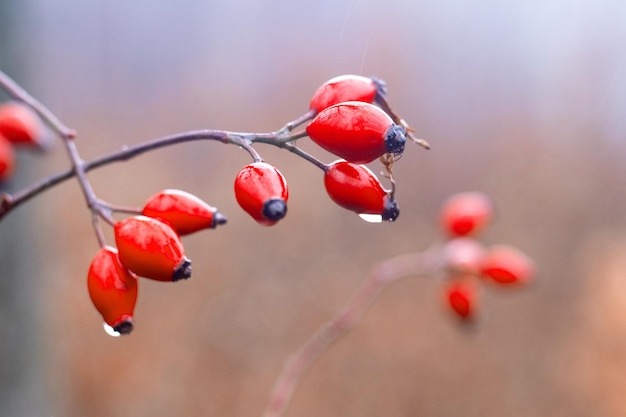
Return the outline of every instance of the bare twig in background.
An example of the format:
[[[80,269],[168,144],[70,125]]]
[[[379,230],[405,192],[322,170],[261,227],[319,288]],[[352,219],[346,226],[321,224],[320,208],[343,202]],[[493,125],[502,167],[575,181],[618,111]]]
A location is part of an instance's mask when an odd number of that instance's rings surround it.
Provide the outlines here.
[[[263,417],[278,417],[283,416],[297,387],[307,372],[321,355],[326,352],[331,345],[349,333],[356,325],[367,309],[380,294],[392,284],[403,278],[418,276],[431,275],[443,265],[443,260],[439,247],[433,247],[423,252],[400,255],[386,260],[379,263],[337,314],[324,324],[296,351],[287,359],[270,395]]]

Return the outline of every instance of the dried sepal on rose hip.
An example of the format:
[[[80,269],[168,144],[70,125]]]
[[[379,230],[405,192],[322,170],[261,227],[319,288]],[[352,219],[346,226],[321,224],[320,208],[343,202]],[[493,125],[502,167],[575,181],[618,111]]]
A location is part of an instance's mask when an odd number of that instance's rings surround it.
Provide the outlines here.
[[[131,332],[134,326],[134,310],[137,298],[138,290],[137,280],[133,273],[127,270],[121,263],[118,256],[118,252],[114,247],[106,246],[101,248],[91,262],[87,277],[88,291],[92,302],[97,310],[102,316],[106,324],[110,326],[120,334],[127,334]]]
[[[260,224],[269,226],[274,224],[286,216],[287,210],[288,192],[287,183],[281,172],[273,166],[265,162],[258,161],[250,164],[241,169],[236,177],[234,185],[235,196],[237,201],[241,208]]]
[[[326,108],[339,103],[350,101],[357,101],[373,103],[378,93],[384,95],[386,89],[385,84],[382,80],[358,75],[347,74],[335,77],[327,81],[318,88],[311,99],[310,105],[310,109],[318,113]]]
[[[12,146],[10,142],[0,133],[0,181],[5,181],[11,177],[15,169],[15,154]]]
[[[444,231],[451,236],[465,236],[474,235],[481,231],[493,218],[493,204],[491,199],[485,194],[481,192],[469,191],[451,195],[444,203],[440,212],[440,223]]]
[[[530,257],[517,248],[509,245],[500,244],[488,247],[484,258],[481,265],[481,274],[487,279],[497,284],[512,285],[522,285],[527,283],[533,279],[535,272],[535,268],[534,263]]]
[[[15,101],[9,101],[0,105],[0,133],[8,140],[12,143],[19,145],[23,145],[40,148],[45,148],[50,138],[42,121],[35,111],[25,104]]]
[[[397,156],[403,153],[406,141],[406,129],[402,126],[395,124],[389,115],[374,105],[362,102],[351,101],[337,104],[322,110],[311,122],[306,128],[307,135],[318,145],[324,149],[350,162],[361,164],[366,164],[389,152]]]
[[[159,192],[150,197],[145,204],[142,211],[143,215],[157,219],[169,224],[180,236],[187,235],[208,228],[214,228],[219,225],[225,224],[227,220],[225,216],[218,212],[216,208],[211,206],[193,194],[181,190],[171,189],[167,189]]]
[[[478,295],[478,289],[474,281],[470,279],[457,279],[446,282],[444,285],[443,292],[444,306],[459,318],[465,322],[471,322],[476,316],[479,302]]]
[[[338,160],[329,165],[325,171],[324,178],[324,183],[327,193],[334,202],[344,208],[355,212],[360,215],[377,215],[381,221],[395,221],[399,214],[399,209],[397,203],[384,188],[373,172],[365,166],[356,164],[343,160]]]
[[[168,225],[156,219],[141,215],[124,219],[115,223],[114,228],[115,241],[122,265],[139,276],[160,281],[176,281],[189,278],[191,274],[191,262],[185,255],[183,246],[177,233]]]

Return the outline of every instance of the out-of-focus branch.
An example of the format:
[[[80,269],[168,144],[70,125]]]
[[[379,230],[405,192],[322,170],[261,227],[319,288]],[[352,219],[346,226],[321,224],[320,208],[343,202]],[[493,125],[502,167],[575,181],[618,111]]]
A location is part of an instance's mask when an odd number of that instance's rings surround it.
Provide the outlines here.
[[[263,417],[279,417],[283,416],[297,387],[308,370],[313,366],[317,359],[327,351],[330,346],[346,335],[353,329],[367,309],[380,294],[392,284],[403,278],[409,277],[431,275],[441,267],[444,261],[441,254],[440,247],[436,246],[420,253],[414,253],[397,256],[381,262],[374,269],[357,290],[335,316],[325,323],[299,348],[287,359],[270,395]]]

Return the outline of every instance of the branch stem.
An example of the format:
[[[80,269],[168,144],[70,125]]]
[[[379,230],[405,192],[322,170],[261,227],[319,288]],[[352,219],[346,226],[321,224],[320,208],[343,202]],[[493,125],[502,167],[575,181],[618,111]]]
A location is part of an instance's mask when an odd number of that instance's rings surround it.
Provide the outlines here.
[[[197,130],[158,138],[133,146],[126,146],[121,149],[87,162],[83,161],[74,142],[76,132],[63,124],[59,118],[46,107],[27,92],[4,72],[0,71],[0,88],[13,98],[27,104],[41,116],[63,140],[72,168],[66,171],[55,174],[36,182],[13,194],[3,193],[0,198],[0,219],[17,207],[42,192],[76,175],[89,209],[109,223],[113,223],[111,206],[97,198],[86,176],[87,171],[115,162],[125,161],[147,152],[180,143],[201,140],[215,140],[227,144],[234,144],[246,150],[256,162],[264,160],[252,145],[256,142],[269,144],[290,151],[324,170],[328,167],[316,158],[295,146],[293,142],[300,138],[307,136],[306,132],[291,133],[294,129],[315,117],[315,112],[311,110],[285,125],[277,131],[269,133],[242,133],[219,130]],[[102,245],[102,232],[94,219],[94,227]]]
[[[0,70],[0,87],[6,91],[11,97],[25,103],[35,110],[45,122],[55,130],[60,136],[68,138],[74,138],[76,134],[75,130],[71,129],[63,124],[56,115],[53,114],[49,109],[23,89],[20,85],[3,72]]]
[[[135,157],[154,150],[186,142],[206,140],[213,140],[228,144],[236,145],[244,148],[252,155],[253,159],[260,158],[259,154],[248,144],[258,142],[273,145],[290,151],[319,167],[325,170],[325,164],[298,148],[290,142],[283,142],[279,138],[278,133],[243,133],[220,130],[203,129],[165,136],[131,146],[125,146],[118,150],[89,161],[81,162],[82,170],[85,173],[97,168],[116,162],[126,161]],[[36,182],[12,195],[7,193],[3,194],[0,209],[0,219],[18,206],[34,197],[40,193],[78,174],[74,168],[69,170],[55,174]],[[306,134],[299,133],[293,135],[294,140],[307,135]]]
[[[347,335],[356,325],[367,309],[380,294],[392,284],[403,278],[419,275],[432,275],[441,265],[441,260],[438,249],[434,247],[421,253],[414,253],[397,256],[381,262],[375,267],[373,271],[335,316],[325,323],[299,348],[287,359],[281,373],[276,381],[262,417],[279,417],[283,416],[298,385],[303,377],[316,361],[331,345]]]

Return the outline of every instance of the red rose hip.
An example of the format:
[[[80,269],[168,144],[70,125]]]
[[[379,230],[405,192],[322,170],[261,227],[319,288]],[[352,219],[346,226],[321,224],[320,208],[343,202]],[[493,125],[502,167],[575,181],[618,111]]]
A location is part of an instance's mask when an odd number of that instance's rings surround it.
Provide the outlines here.
[[[398,155],[403,153],[406,141],[406,129],[402,126],[395,124],[389,115],[374,105],[362,102],[351,101],[337,104],[322,110],[311,122],[306,128],[306,132],[315,143],[326,150],[350,162],[361,164],[368,163],[387,153]]]
[[[342,75],[330,79],[317,89],[312,98],[310,104],[310,109],[318,113],[326,108],[339,103],[350,101],[358,101],[372,103],[379,91],[383,92],[385,88],[384,83],[376,79],[366,77],[358,75]]]
[[[260,224],[269,226],[274,224],[286,216],[287,210],[288,190],[286,180],[279,170],[267,163],[258,161],[248,165],[241,169],[235,180],[234,189],[236,199],[241,208]]]
[[[444,288],[444,300],[447,306],[456,316],[465,321],[469,321],[475,317],[478,301],[476,287],[471,281],[463,280],[456,280],[446,284]]]
[[[458,237],[448,240],[443,247],[443,254],[446,267],[450,273],[457,275],[472,275],[476,276],[480,275],[486,251],[482,243],[472,238],[466,237]]]
[[[185,255],[183,246],[178,235],[169,225],[150,217],[140,215],[127,218],[116,223],[114,227],[115,239],[122,265],[139,276],[160,281],[175,281],[189,278],[191,274],[191,262]]]
[[[43,123],[34,110],[22,103],[14,101],[10,101],[0,105],[0,133],[8,139],[11,143],[39,147],[44,147],[47,138],[45,129]]]
[[[533,278],[535,269],[533,261],[525,254],[517,248],[507,245],[494,245],[486,249],[488,250],[483,260],[481,268],[481,272],[483,276],[498,284],[513,285],[519,285],[527,283]]]
[[[450,196],[443,204],[440,214],[440,220],[442,227],[447,234],[453,236],[463,236],[474,235],[490,222],[493,216],[493,205],[491,200],[486,194],[479,192],[462,192]]]
[[[118,255],[118,251],[114,248],[107,246],[100,249],[92,261],[88,273],[87,285],[90,297],[97,310],[102,316],[105,322],[120,334],[127,334],[132,331],[134,324],[133,314],[137,298],[138,288],[136,277],[121,264]]]
[[[150,197],[143,207],[142,214],[163,221],[168,224],[181,236],[186,235],[208,228],[214,228],[218,225],[226,223],[227,219],[213,207],[194,195],[184,191],[172,189],[166,189]]]
[[[14,171],[15,167],[15,156],[13,148],[9,142],[4,136],[0,134],[0,181],[4,181],[11,177]]]
[[[381,215],[380,219],[386,221],[395,221],[399,214],[399,209],[396,202],[383,187],[373,172],[365,166],[352,163],[343,160],[339,160],[332,163],[326,170],[324,176],[324,183],[327,193],[334,202],[342,207],[362,215],[367,214]]]

